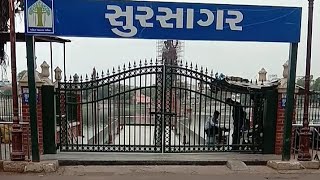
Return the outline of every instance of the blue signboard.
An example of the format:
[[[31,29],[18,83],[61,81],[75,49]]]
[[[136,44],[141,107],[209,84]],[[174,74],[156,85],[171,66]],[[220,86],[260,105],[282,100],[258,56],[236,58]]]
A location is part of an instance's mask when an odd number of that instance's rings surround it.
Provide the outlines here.
[[[32,35],[50,35],[80,37],[132,38],[151,39],[203,40],[238,41],[279,42],[288,42],[295,43],[300,41],[301,19],[302,8],[298,7],[251,6],[247,5],[205,4],[195,3],[181,3],[161,2],[139,1],[119,1],[97,0],[26,0],[26,33]]]
[[[281,107],[284,108],[285,108],[286,104],[286,98],[285,97],[281,99]]]

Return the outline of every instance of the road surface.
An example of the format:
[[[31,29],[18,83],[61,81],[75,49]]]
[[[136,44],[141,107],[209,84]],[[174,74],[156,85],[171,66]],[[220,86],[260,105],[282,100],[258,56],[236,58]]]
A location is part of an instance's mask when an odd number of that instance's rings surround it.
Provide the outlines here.
[[[243,180],[280,180],[284,179],[289,180],[319,180],[320,174],[320,170],[307,170],[279,172],[266,167],[258,166],[250,166],[248,171],[237,172],[229,170],[227,167],[223,166],[97,166],[99,167],[91,166],[86,167],[82,166],[75,167],[62,167],[57,173],[51,174],[5,174],[0,172],[0,179],[7,180],[58,180],[106,180],[104,179],[113,180],[166,180],[195,180],[193,179],[202,180]]]

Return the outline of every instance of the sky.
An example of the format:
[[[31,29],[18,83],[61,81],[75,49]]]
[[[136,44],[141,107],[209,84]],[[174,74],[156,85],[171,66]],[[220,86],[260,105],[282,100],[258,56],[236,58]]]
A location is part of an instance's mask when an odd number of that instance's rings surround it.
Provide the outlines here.
[[[231,76],[238,76],[250,79],[257,79],[260,68],[265,68],[269,75],[276,75],[282,78],[283,64],[289,59],[289,44],[283,43],[259,43],[247,42],[185,41],[185,47],[184,60],[188,62],[192,62],[211,70]],[[73,42],[66,44],[66,71],[67,76],[72,75],[76,73],[80,75],[91,74],[93,66],[99,71],[105,71],[114,67],[122,66],[131,62],[147,59],[156,59],[156,40],[109,39],[82,38],[73,38],[63,37],[69,39]],[[184,2],[195,2],[233,4],[265,5],[286,6],[297,6],[303,8],[302,24],[301,41],[299,45],[297,71],[297,76],[304,76],[305,72],[307,26],[308,0],[213,0],[185,0]],[[320,76],[320,50],[320,1],[316,0],[314,11],[314,20],[312,63],[311,74],[317,77]],[[39,65],[45,60],[50,65],[50,56],[49,43],[36,43],[37,70],[41,71]],[[27,65],[25,43],[17,43],[17,71],[19,72],[26,69]],[[63,46],[60,44],[53,44],[53,69],[58,66],[63,70]],[[17,15],[16,22],[17,32],[24,32],[23,17]],[[10,43],[6,45],[7,54],[10,55]],[[8,78],[11,79],[11,75],[10,68],[8,68]],[[164,0],[172,2],[182,2],[181,0]]]

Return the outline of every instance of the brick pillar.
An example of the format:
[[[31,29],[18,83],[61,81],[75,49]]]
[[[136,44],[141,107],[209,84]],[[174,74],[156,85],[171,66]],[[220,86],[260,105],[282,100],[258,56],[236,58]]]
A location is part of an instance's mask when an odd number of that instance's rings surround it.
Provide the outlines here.
[[[282,101],[286,96],[285,90],[283,89],[279,89],[278,100],[277,116],[276,127],[276,135],[275,150],[275,154],[279,155],[282,154],[283,138],[284,130],[285,112],[285,107],[282,106]],[[294,102],[294,106],[293,117],[292,122],[295,123],[295,119],[296,109],[295,111],[296,105],[296,99]],[[294,130],[292,127],[292,137],[291,144],[293,143],[294,139]]]
[[[40,154],[43,154],[43,134],[42,119],[42,115],[41,92],[39,88],[37,88],[37,120],[39,144],[39,150]],[[29,104],[28,101],[28,88],[26,87],[21,87],[22,91],[23,100],[22,105],[22,121],[30,124]],[[30,126],[23,126],[23,149],[26,155],[27,153],[28,155],[28,149],[31,155],[31,133]],[[29,149],[28,147],[29,145]]]
[[[281,106],[282,102],[282,98],[286,95],[285,94],[279,93],[278,98],[277,119],[276,124],[276,135],[275,150],[275,154],[280,154],[282,153],[283,137],[284,124],[285,116],[285,108]]]

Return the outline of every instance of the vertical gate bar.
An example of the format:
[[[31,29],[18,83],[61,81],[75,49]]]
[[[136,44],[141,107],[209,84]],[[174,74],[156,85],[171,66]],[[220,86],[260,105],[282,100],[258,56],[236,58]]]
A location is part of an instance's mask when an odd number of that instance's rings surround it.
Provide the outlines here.
[[[175,144],[175,143],[171,142],[176,140],[172,139],[172,134],[174,123],[175,117],[174,119],[175,113],[176,112],[173,112],[175,104],[176,99],[175,94],[174,84],[176,81],[176,73],[175,75],[176,68],[175,64],[171,64],[170,73],[171,73],[170,80],[169,94],[170,99],[168,100],[170,101],[169,108],[169,113],[168,117],[169,119],[168,123],[169,123],[168,127],[169,131],[167,139],[168,137],[169,141],[169,152],[172,152],[172,144],[176,145]]]
[[[111,101],[110,103],[111,99],[110,82],[109,70],[107,70],[106,78],[107,82],[107,123],[108,127],[107,132],[108,130],[108,136],[107,151],[112,150],[111,148],[110,145],[115,143],[114,140],[116,136],[116,128],[115,130],[116,125],[116,121],[112,119],[111,110],[112,112]],[[110,150],[109,148],[110,147]]]
[[[253,114],[254,108],[253,99],[252,101],[250,96],[250,102],[249,100],[250,105],[249,118],[253,117],[252,118],[252,126],[253,124],[252,129],[249,125],[249,131],[251,128],[253,133],[254,132],[253,129],[254,124],[253,121],[254,115]],[[253,148],[253,144],[254,136],[252,135],[250,144],[251,150]],[[249,95],[252,96],[252,94]],[[251,122],[250,123],[251,125]]]
[[[221,122],[223,119],[223,127],[225,130],[226,126],[226,122],[227,116],[226,109],[226,105],[224,102],[224,114],[223,113],[222,106],[223,106],[222,102],[227,98],[225,97],[223,98],[222,90],[219,90],[220,99],[219,104],[220,117],[220,121],[219,126],[221,126],[222,122]],[[225,143],[224,139],[225,141],[224,137],[226,136],[226,131],[223,132],[223,137],[220,137],[221,139],[223,138],[223,143],[221,148],[220,149],[220,150],[225,151],[225,144],[228,143],[229,137],[229,135]],[[218,100],[218,92],[215,92],[215,102],[219,101]],[[229,134],[230,132],[229,130],[228,136]],[[222,113],[223,115],[223,116],[222,117]]]
[[[185,95],[184,104],[185,111],[184,114],[184,121],[183,125],[184,123],[183,136],[183,149],[185,153],[186,150],[186,123],[188,110],[187,107],[187,95],[189,94],[187,90],[188,88],[187,89],[188,80],[187,82],[187,77],[185,74],[184,78],[185,76],[184,91],[184,97]],[[187,65],[186,67],[186,74],[187,72]],[[191,90],[190,88],[189,91]],[[191,98],[190,96],[189,98]]]
[[[76,110],[75,109],[76,114],[75,112],[76,120],[76,134],[75,132],[77,146],[76,147],[76,151],[80,150],[79,149],[79,137],[80,133],[79,130],[80,126],[79,128],[81,122],[80,121],[80,117],[78,115],[80,113],[82,113],[78,111],[81,109],[77,107],[81,106],[81,102],[79,101],[81,101],[80,96],[81,98],[79,91],[80,93],[79,88],[80,88],[79,85],[79,79],[77,79],[78,78],[80,77],[76,77],[75,81],[76,83],[76,94],[75,98],[76,104],[75,108]],[[78,124],[79,121],[79,126]],[[79,118],[78,120],[78,116]]]
[[[301,105],[302,109],[304,105],[303,102],[303,96],[302,95],[298,96],[300,97],[300,102],[302,106]],[[303,116],[303,112],[300,112],[300,122],[298,122],[302,124],[303,120],[302,122]]]
[[[150,97],[149,95],[150,99],[149,111],[148,116],[149,114],[149,129],[150,133],[149,137],[150,135],[149,140],[149,148],[151,147],[152,143],[152,132],[151,134],[152,130],[152,118],[150,114],[150,113],[152,109],[152,101],[153,103],[152,96],[152,75],[151,72],[149,77],[150,79],[149,84],[150,86],[149,91]],[[150,67],[150,71],[152,71],[152,69],[151,69],[152,67]],[[149,149],[148,150],[149,152]]]
[[[320,119],[320,109],[319,111],[320,107],[319,109],[320,103],[320,97],[318,93],[316,93],[316,101],[317,99],[316,108],[317,109],[318,109],[317,113],[318,112],[316,117],[318,118],[316,119]]]
[[[158,151],[157,150],[158,144],[158,128],[161,128],[157,126],[159,125],[158,123],[159,119],[158,118],[159,114],[158,116],[159,97],[159,84],[158,82],[161,77],[161,71],[159,74],[158,69],[161,66],[158,66],[158,60],[156,59],[155,65],[156,70],[155,68],[155,106],[154,110],[155,114],[154,129],[155,127],[154,134],[154,152]]]
[[[169,73],[169,87],[166,88],[169,94],[169,97],[166,96],[166,102],[168,102],[168,107],[166,107],[166,112],[167,114],[165,118],[166,128],[169,131],[164,133],[169,136],[168,137],[167,136],[165,140],[166,142],[168,138],[168,144],[165,144],[169,146],[169,152],[171,152],[171,148],[172,140],[171,136],[172,130],[172,123],[173,117],[172,119],[173,112],[172,114],[173,106],[172,108],[173,102],[173,85],[174,77],[175,75],[173,70],[174,68],[172,64],[170,64],[169,67],[170,67],[169,70],[170,70],[168,74],[167,72],[167,76]]]
[[[232,134],[231,134],[229,135],[228,142],[228,151],[230,151],[230,146],[232,149],[233,150],[234,150],[233,145],[233,134],[235,133],[234,131],[234,127],[233,130]],[[228,116],[229,116],[228,123],[228,127],[230,131],[230,134],[231,132],[231,116],[233,121],[234,121],[232,115],[233,111],[232,113],[232,109],[231,105],[229,105],[229,109]],[[227,90],[226,88],[225,90],[225,98],[229,97],[228,96],[228,93],[230,94],[230,97],[232,97],[232,92],[228,92]],[[225,114],[227,114],[227,105],[225,102]],[[230,144],[230,135],[231,135],[232,140],[231,143],[231,147]]]
[[[121,76],[120,72],[120,68],[119,66],[118,77],[118,98],[117,105],[118,111],[117,115],[118,113],[118,118],[120,122],[121,128],[122,130],[123,128],[123,136],[124,134],[123,141],[123,145],[122,147],[124,148],[126,143],[125,142],[125,135],[124,122],[122,119],[122,125],[121,122],[121,80],[120,82]],[[120,144],[121,141],[121,136],[120,134],[119,143],[120,145],[121,143]],[[121,146],[119,150],[121,151]],[[120,129],[120,133],[121,135],[121,131]]]
[[[246,117],[245,115],[244,118],[242,121],[243,121],[242,123],[242,150],[245,150],[246,146],[247,147],[243,142],[245,142],[245,132],[246,130],[244,128],[246,124]],[[243,110],[244,110],[246,116],[246,109],[247,108],[246,103],[246,98],[245,98],[243,106]],[[240,104],[242,104],[242,99],[243,95],[246,95],[246,93],[242,93],[241,91],[240,96]]]
[[[112,87],[113,94],[112,92],[113,98],[113,118],[111,119],[116,120],[117,118],[118,124],[119,125],[115,128],[117,128],[118,138],[118,151],[120,151],[121,143],[120,144],[121,140],[121,121],[120,119],[116,117],[118,113],[117,110],[119,108],[118,105],[118,98],[116,92],[116,80],[115,82],[116,77],[114,73],[114,70],[113,72],[113,89]],[[116,148],[115,149],[116,151]]]
[[[174,101],[174,114],[175,114],[173,118],[174,120],[174,124],[172,125],[174,130],[169,136],[171,140],[172,136],[173,133],[173,138],[174,143],[173,152],[176,152],[176,148],[177,144],[176,140],[177,124],[178,112],[176,111],[178,111],[177,107],[178,99],[180,102],[180,100],[177,96],[177,85],[178,77],[177,79],[178,75],[178,66],[173,67],[175,68],[175,78],[176,76],[174,83],[174,87],[172,88],[174,93],[172,93],[172,94]]]
[[[62,146],[63,142],[62,137],[62,119],[61,108],[60,110],[61,106],[61,82],[58,82],[57,94],[56,99],[57,97],[56,102],[57,102],[56,115],[58,115],[59,132],[58,136],[59,134],[59,142],[58,146],[61,152],[62,150]]]
[[[92,90],[93,88],[94,104],[94,129],[95,145],[96,148],[96,145],[99,146],[99,141],[98,130],[99,128],[98,123],[99,119],[97,105],[97,89],[96,91],[97,86],[96,82],[97,82],[96,72],[94,71],[93,85]],[[94,149],[95,151],[95,148]]]
[[[189,129],[188,127],[189,133],[188,132],[189,137],[188,139],[189,147],[189,152],[191,148],[190,146],[191,146],[190,138],[191,136],[191,129],[192,117],[192,113],[190,113],[189,124],[188,122],[189,126]],[[192,87],[193,89],[192,81],[192,77],[190,77],[190,101],[189,106],[191,110],[192,108],[192,98],[193,100],[192,95]],[[190,68],[191,72],[191,76],[192,74],[192,63]],[[197,110],[192,111],[195,113],[196,111]]]
[[[162,98],[161,105],[161,119],[162,121],[161,126],[162,126],[161,130],[162,136],[161,135],[162,139],[162,146],[161,150],[163,154],[165,151],[165,132],[166,128],[165,125],[166,127],[165,120],[165,114],[164,116],[165,111],[166,95],[165,96],[166,90],[166,75],[167,71],[166,64],[163,64],[162,85],[162,96],[161,100]]]
[[[194,135],[193,142],[193,147],[195,147],[196,143],[196,137],[195,139],[196,135],[196,126],[197,122],[196,124],[197,120],[197,82],[195,79],[195,85],[194,100],[194,110],[195,108],[194,112],[194,116],[193,127],[193,137]]]
[[[122,113],[124,124],[124,139],[125,147],[124,145],[124,150],[125,152],[127,148],[127,144],[126,142],[127,138],[126,136],[127,132],[126,131],[127,127],[125,126],[127,126],[126,119],[127,121],[126,116],[126,105],[125,107],[126,101],[125,103],[126,99],[126,93],[128,92],[126,92],[125,73],[125,67],[123,70],[123,91],[122,93],[123,97],[122,95],[123,99],[123,107],[122,105],[123,109],[122,112],[124,113]],[[129,127],[128,127],[129,129],[131,128]],[[127,135],[130,136],[130,135],[131,134]],[[130,144],[130,143],[131,142],[127,143]]]
[[[94,122],[95,117],[95,113],[94,108],[95,110],[94,105],[95,107],[94,99],[94,95],[93,80],[93,74],[91,77],[90,86],[91,84],[90,89],[92,94],[90,95],[92,96],[91,99],[91,115],[92,131],[92,145],[94,150],[94,146],[96,142],[95,135],[95,131],[94,133],[95,127],[95,120]]]
[[[68,148],[69,143],[68,141],[69,137],[68,132],[68,103],[67,105],[68,99],[68,95],[67,97],[68,89],[68,83],[66,78],[67,78],[65,75],[65,79],[64,86],[65,84],[64,95],[64,105],[65,111],[64,109],[65,113],[64,111],[65,115],[65,125],[64,123],[65,128],[66,132],[65,130],[66,138],[66,151],[69,151],[69,146]]]
[[[72,150],[73,152],[75,148],[77,148],[76,140],[75,137],[76,139],[77,128],[76,130],[77,124],[77,114],[73,113],[77,111],[77,103],[78,105],[77,98],[77,89],[76,84],[73,79],[73,81],[70,82],[72,91],[70,93],[72,102],[71,107],[72,110],[71,111],[72,120],[74,121],[71,125],[72,142],[73,146]],[[75,125],[75,131],[73,131],[73,125]]]
[[[134,104],[134,128],[135,126],[134,131],[134,150],[136,150],[136,146],[137,140],[136,142],[137,135],[136,131],[137,119],[137,104],[136,106],[137,102],[136,104],[137,100],[137,88],[136,75],[137,70],[135,66],[135,62],[134,65],[134,87],[135,89],[134,94],[135,96],[134,101],[135,99]]]
[[[97,112],[97,129],[96,134],[98,141],[98,146],[97,148],[99,149],[97,149],[99,152],[100,144],[100,134],[99,136],[100,132],[100,111],[99,98],[98,94],[99,96],[99,81],[98,72],[97,74],[97,78],[96,76],[95,82],[96,96],[95,94],[96,98],[96,104],[97,108],[96,106]]]
[[[81,131],[80,136],[81,134],[81,150],[83,150],[84,142],[83,144],[84,138],[84,130],[83,126],[84,128],[83,111],[83,80],[81,75],[80,80],[80,90],[79,88],[80,94],[80,108],[79,108],[81,112],[80,111],[81,118],[80,116],[81,126]],[[78,150],[79,152],[79,149]]]
[[[139,95],[140,99],[139,104],[139,123],[138,121],[139,125],[138,123],[139,127],[139,148],[140,150],[141,146],[143,146],[141,142],[142,141],[144,140],[140,140],[145,136],[142,136],[142,131],[141,127],[142,128],[141,124],[142,120],[141,116],[142,114],[141,98],[142,84],[142,65],[140,60],[139,69],[140,73],[139,74]]]
[[[85,81],[86,86],[85,90],[86,96],[86,133],[87,139],[86,137],[87,143],[86,141],[87,146],[86,147],[86,151],[90,150],[88,149],[90,144],[89,141],[90,137],[89,136],[89,103],[90,103],[88,90],[89,86],[88,78],[86,75],[86,83]]]
[[[204,139],[203,143],[205,143],[206,138],[205,133],[205,125],[207,117],[207,108],[208,92],[208,84],[207,86],[208,78],[207,70],[206,68],[205,77],[205,84],[204,82],[205,86],[204,101],[204,111],[203,126],[202,131],[203,129],[203,135]],[[201,148],[203,152],[205,150],[205,146],[204,145],[206,144],[199,144],[203,147]],[[201,135],[200,133],[199,136]]]
[[[71,134],[71,151],[73,151],[75,143],[74,145],[74,136],[72,128],[73,130],[73,124],[75,120],[74,119],[74,103],[73,105],[74,97],[74,86],[72,82],[72,78],[70,74],[69,85],[69,92],[68,90],[69,97],[69,104],[68,102],[70,109],[69,107],[70,111],[68,112],[70,119],[71,123],[68,127],[70,128],[70,133],[68,134]]]
[[[183,111],[182,108],[182,103],[183,99],[182,97],[186,98],[182,95],[182,78],[181,73],[182,75],[181,68],[182,68],[180,65],[179,70],[179,76],[178,74],[179,80],[178,86],[179,90],[179,97],[180,95],[179,104],[179,109],[178,107],[179,112],[178,121],[177,123],[179,127],[178,128],[178,132],[176,131],[178,136],[179,136],[178,144],[179,148],[179,152],[181,152],[181,115],[182,117],[181,112]],[[186,111],[185,109],[184,111]],[[182,63],[181,64],[182,66]]]
[[[257,108],[256,107],[260,106],[260,104],[257,104],[257,96],[258,95],[254,94],[254,100],[253,104],[255,108],[254,108],[253,115],[254,119],[253,117],[253,131],[252,140],[253,138],[252,143],[253,151],[255,152],[256,147],[255,146],[255,141],[256,137],[255,139],[256,129],[257,119],[259,115],[257,111]],[[291,148],[291,145],[290,146]]]
[[[70,79],[66,81],[66,88],[67,86],[66,93],[66,102],[65,100],[66,107],[65,105],[66,109],[66,122],[65,126],[67,130],[66,132],[67,136],[68,147],[68,151],[70,151],[70,147],[71,149],[73,148],[72,143],[72,136],[71,138],[72,134],[69,132],[71,132],[70,123],[72,124],[72,113],[69,112],[72,111],[72,105],[70,105],[70,96],[72,95],[70,95],[72,88],[70,86]]]
[[[145,73],[144,78],[144,97],[145,95],[144,102],[144,115],[145,123],[144,127],[145,131],[144,130],[145,137],[144,142],[145,140],[145,146],[147,146],[147,119],[146,115],[147,111],[146,112],[147,108],[147,98],[146,100],[147,96],[147,73]],[[144,70],[147,71],[147,70],[148,69]],[[147,68],[146,66],[144,67]],[[150,132],[149,135],[150,137]],[[144,64],[146,65],[148,64]]]
[[[209,118],[208,116],[209,120],[212,118],[212,101],[211,97],[213,96],[212,92],[213,93],[211,89],[210,95],[210,99],[209,112]],[[210,144],[211,137],[207,135],[206,137],[207,141],[206,143],[210,146],[206,146],[208,147],[208,150],[209,152],[212,146]],[[216,102],[217,104],[216,100],[214,103],[216,109]],[[207,122],[207,119],[206,120]]]
[[[201,66],[200,77],[200,94],[199,109],[199,120],[198,135],[198,142],[197,144],[198,148],[199,148],[201,140],[201,121],[202,105],[201,107],[202,103],[202,94],[203,88],[202,90],[203,86],[203,73],[202,68]]]
[[[219,106],[220,120],[219,119],[218,127],[220,127],[221,127],[222,114],[221,109],[222,111],[221,106],[221,102],[219,102]],[[217,111],[217,102],[218,104],[217,99],[217,92],[215,92],[215,95],[214,108],[215,109],[213,113],[212,114],[210,114],[211,115],[213,114],[213,116],[215,111]],[[219,138],[223,138],[221,137],[220,136],[220,128],[218,130],[219,135],[218,136],[218,141],[219,139]],[[216,136],[215,139],[215,145],[216,145],[217,145],[216,141],[217,143]],[[218,145],[217,149],[220,150]],[[214,148],[214,152],[216,148],[216,146]]]
[[[104,150],[105,145],[108,140],[106,140],[105,133],[105,127],[108,126],[106,127],[110,128],[107,124],[106,126],[105,119],[105,90],[104,75],[102,70],[101,79],[102,83],[101,84],[101,94],[100,96],[98,92],[98,99],[102,100],[102,146],[103,146],[101,150]],[[108,137],[107,135],[107,139],[109,139]],[[109,136],[109,133],[108,134]]]
[[[129,113],[128,114],[129,118],[128,118],[129,120],[128,121],[129,131],[128,129],[129,133],[128,131],[129,135],[129,151],[131,151],[131,121],[132,117],[130,116],[132,116],[131,111],[131,102],[132,98],[131,93],[131,73],[129,72],[128,76],[129,74],[128,81],[129,81],[128,84],[129,88],[128,86],[129,90],[128,88],[129,96],[129,102],[127,103],[129,103],[128,107],[129,105],[128,109]],[[129,63],[129,71],[130,71],[131,66],[130,65]],[[133,126],[134,128],[137,126]],[[135,136],[135,135],[136,134],[132,135]]]
[[[188,142],[189,144],[189,151],[191,147],[190,148],[191,143],[190,141],[191,133],[191,129],[192,117],[192,113],[190,113],[189,124],[189,129],[188,127],[189,133],[188,132],[189,136]],[[190,102],[189,104],[191,110],[192,108],[192,78],[190,78]],[[193,112],[197,111],[195,109],[194,108]],[[189,67],[192,68],[192,67],[193,66]]]
[[[249,113],[248,114],[246,110],[245,113],[246,111],[245,121],[246,125],[244,126],[248,129],[246,129],[247,133],[247,138],[246,136],[248,143],[249,144],[245,146],[248,148],[249,148],[250,141],[249,135],[250,131],[250,108],[251,110],[250,92],[247,92],[245,95],[245,104],[248,109],[249,109]],[[248,100],[248,96],[249,94],[249,98]],[[251,149],[247,149],[249,150]]]

